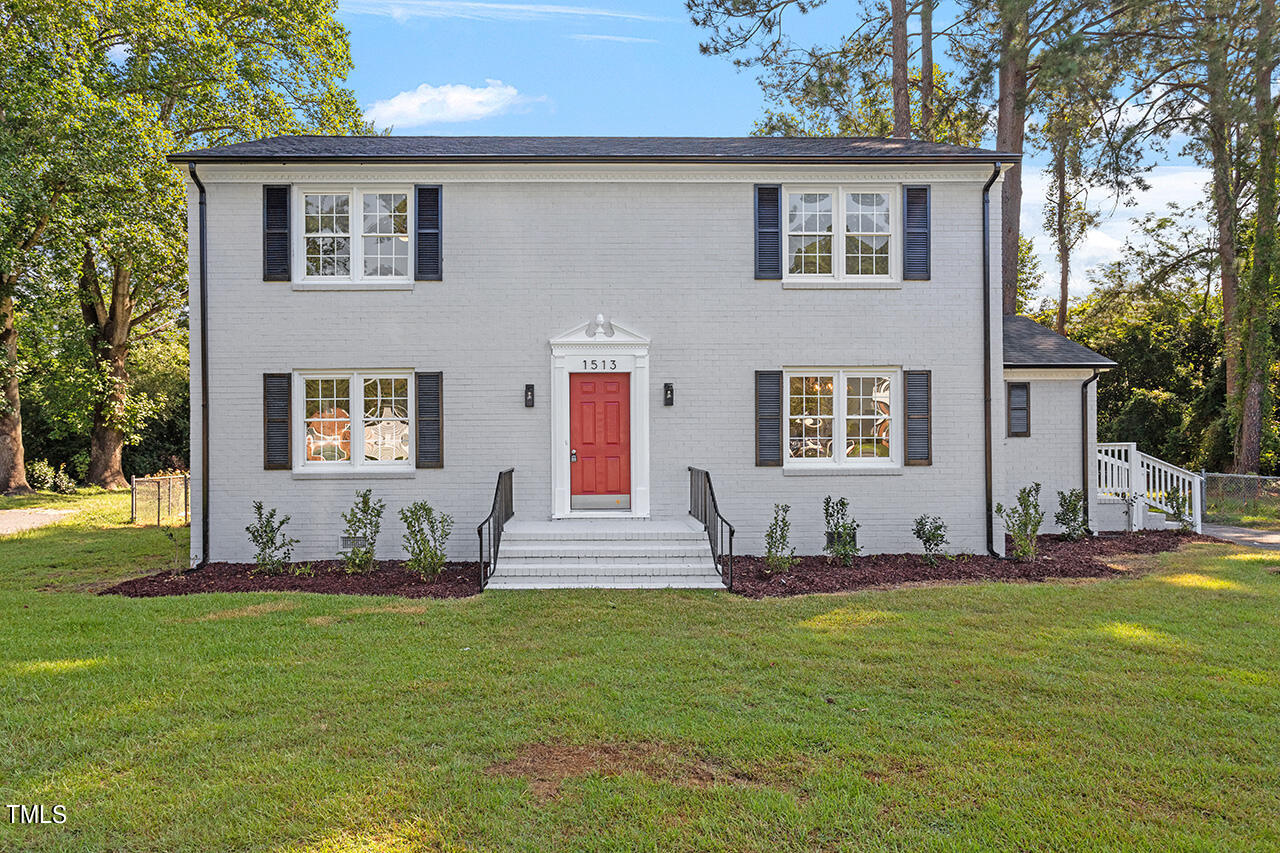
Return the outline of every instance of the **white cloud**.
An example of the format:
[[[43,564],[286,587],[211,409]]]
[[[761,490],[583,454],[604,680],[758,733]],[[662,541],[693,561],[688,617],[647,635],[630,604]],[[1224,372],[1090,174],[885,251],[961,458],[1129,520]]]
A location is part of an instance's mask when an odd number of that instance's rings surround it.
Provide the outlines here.
[[[119,66],[124,65],[132,55],[131,46],[123,44],[118,44],[109,48],[106,55],[109,61]]]
[[[1098,227],[1090,231],[1072,253],[1069,290],[1072,295],[1079,296],[1088,292],[1088,269],[1121,259],[1126,238],[1135,231],[1132,221],[1151,213],[1164,213],[1172,201],[1186,207],[1202,200],[1210,175],[1207,169],[1189,166],[1163,166],[1154,169],[1145,176],[1151,188],[1135,194],[1133,207],[1119,207],[1113,213],[1108,202],[1103,212],[1106,217]],[[1023,181],[1022,232],[1033,239],[1035,250],[1045,274],[1045,286],[1051,294],[1056,293],[1058,266],[1052,239],[1043,229],[1044,208],[1048,177],[1041,171],[1029,163],[1024,168]],[[1097,197],[1100,205],[1105,197],[1099,191]]]
[[[583,41],[595,41],[625,43],[657,43],[657,39],[624,36],[601,34],[573,34],[568,37],[570,38]]]
[[[339,10],[345,13],[386,16],[401,21],[417,18],[460,18],[476,20],[531,20],[561,17],[577,17],[617,19],[652,22],[670,20],[661,17],[638,13],[604,8],[551,4],[474,2],[470,0],[342,0]]]
[[[490,78],[484,87],[473,87],[463,84],[449,84],[438,86],[423,83],[415,89],[402,92],[388,99],[376,101],[365,110],[364,118],[382,127],[420,127],[432,124],[473,121],[497,115],[540,99],[522,96],[515,87]]]

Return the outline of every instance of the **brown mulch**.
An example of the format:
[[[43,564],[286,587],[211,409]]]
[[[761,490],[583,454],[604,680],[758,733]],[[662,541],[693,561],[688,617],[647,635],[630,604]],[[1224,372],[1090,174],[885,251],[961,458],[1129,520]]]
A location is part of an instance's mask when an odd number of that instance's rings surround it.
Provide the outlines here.
[[[993,580],[1018,581],[1041,581],[1051,578],[1094,578],[1123,574],[1099,559],[1126,554],[1150,554],[1171,551],[1191,542],[1220,542],[1214,538],[1172,530],[1109,534],[1068,542],[1055,535],[1041,535],[1036,561],[1027,563],[981,555],[958,555],[951,559],[941,558],[932,566],[920,554],[881,554],[856,557],[848,568],[829,561],[826,555],[799,557],[799,562],[786,573],[770,574],[762,556],[734,557],[732,592],[751,598],[837,592],[862,588],[909,583]]]
[[[480,593],[479,564],[474,562],[449,562],[438,577],[428,581],[406,570],[402,561],[379,561],[370,573],[348,574],[340,561],[319,561],[312,564],[314,575],[265,575],[253,563],[215,563],[178,575],[167,572],[131,579],[104,590],[99,594],[135,597],[151,597],[220,592],[298,591],[330,594],[399,596],[409,598],[450,598],[471,596]]]

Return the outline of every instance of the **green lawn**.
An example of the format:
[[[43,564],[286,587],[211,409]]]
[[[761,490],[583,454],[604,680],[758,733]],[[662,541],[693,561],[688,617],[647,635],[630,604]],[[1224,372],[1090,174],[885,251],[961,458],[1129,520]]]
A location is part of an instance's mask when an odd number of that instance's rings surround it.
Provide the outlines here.
[[[166,566],[175,546],[156,529],[127,529],[128,497],[95,495],[77,502],[86,512],[58,526],[0,541],[0,795],[5,803],[65,804],[64,826],[0,826],[2,850],[168,851],[637,850],[1275,850],[1280,841],[1280,554],[1204,545],[1149,561],[1150,573],[1104,582],[930,587],[758,602],[711,592],[490,592],[471,600],[429,602],[294,594],[210,595],[140,601],[88,595],[93,585]],[[519,777],[485,771],[536,743],[619,747],[651,756],[636,772],[571,776],[552,795]]]

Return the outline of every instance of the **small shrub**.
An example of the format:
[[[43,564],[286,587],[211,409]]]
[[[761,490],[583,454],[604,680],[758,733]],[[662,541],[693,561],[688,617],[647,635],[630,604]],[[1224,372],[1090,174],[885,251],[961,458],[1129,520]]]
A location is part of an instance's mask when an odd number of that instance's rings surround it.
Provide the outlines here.
[[[362,573],[372,570],[376,551],[376,543],[385,506],[384,501],[372,499],[372,490],[357,490],[355,504],[342,516],[346,524],[343,534],[354,542],[360,542],[339,553],[345,564],[346,571],[350,573]]]
[[[790,526],[788,515],[791,507],[786,504],[775,504],[773,518],[766,533],[766,566],[769,573],[788,571],[796,562],[794,548],[790,546],[789,538]]]
[[[299,563],[293,564],[291,569],[292,573],[295,577],[313,577],[316,573],[312,562],[308,561]]]
[[[54,475],[50,487],[52,491],[61,494],[75,494],[77,490],[76,482],[70,475],[66,473],[64,466],[60,466]]]
[[[1060,527],[1064,538],[1070,541],[1082,539],[1090,533],[1084,518],[1085,499],[1083,489],[1072,489],[1066,492],[1058,491],[1057,496],[1059,509],[1054,518],[1055,523]]]
[[[830,495],[824,499],[823,508],[826,526],[826,536],[827,542],[824,548],[830,555],[832,559],[844,566],[851,566],[853,558],[861,552],[857,544],[857,534],[860,524],[848,514],[848,502],[846,498],[834,499]]]
[[[256,548],[255,562],[260,570],[267,574],[281,574],[291,561],[293,548],[299,541],[284,534],[283,529],[291,519],[287,514],[277,520],[277,509],[264,510],[262,501],[254,501],[253,508],[256,519],[254,523],[245,528],[252,545]]]
[[[445,566],[447,541],[453,528],[453,517],[444,513],[438,513],[425,501],[417,501],[400,510],[399,515],[406,528],[404,545],[409,557],[407,562],[409,569],[417,573],[425,580],[438,576]]]
[[[1191,513],[1191,500],[1179,490],[1167,492],[1165,500],[1169,508],[1168,516],[1179,525],[1179,529],[1185,532],[1191,532],[1194,528],[1194,520]]]
[[[1001,519],[1013,542],[1014,559],[1024,562],[1034,561],[1037,549],[1037,536],[1045,515],[1039,504],[1041,484],[1037,482],[1018,490],[1015,506],[1006,509],[1001,503],[996,504],[996,513]]]
[[[91,457],[88,450],[78,450],[72,457],[69,463],[71,474],[75,480],[83,481],[87,478],[91,461]]]
[[[913,534],[922,544],[927,562],[932,566],[937,565],[937,558],[945,553],[944,549],[949,543],[947,535],[947,526],[941,517],[926,514],[922,514],[914,520]]]
[[[56,472],[52,465],[45,459],[34,459],[26,464],[26,478],[29,486],[38,491],[47,491],[51,489]]]

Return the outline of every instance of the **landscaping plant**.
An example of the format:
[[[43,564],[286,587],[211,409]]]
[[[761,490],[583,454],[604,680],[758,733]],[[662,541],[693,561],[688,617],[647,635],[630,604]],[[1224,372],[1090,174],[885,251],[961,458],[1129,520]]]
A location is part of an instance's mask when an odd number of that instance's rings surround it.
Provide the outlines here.
[[[256,518],[254,523],[245,528],[252,545],[256,548],[255,561],[259,569],[268,574],[281,574],[291,561],[293,548],[299,541],[284,534],[283,529],[291,519],[287,514],[277,520],[277,509],[264,510],[263,501],[254,501],[253,508]]]
[[[1013,543],[1013,554],[1016,560],[1027,562],[1034,561],[1036,554],[1038,533],[1045,516],[1039,504],[1041,484],[1036,482],[1019,490],[1014,507],[1007,508],[998,502],[996,506],[996,514],[1002,521]]]
[[[1169,509],[1169,516],[1179,525],[1179,529],[1185,532],[1193,531],[1194,521],[1192,517],[1189,498],[1179,490],[1173,490],[1166,494],[1165,499]]]
[[[344,534],[352,543],[347,550],[338,552],[343,560],[348,573],[361,573],[371,571],[373,567],[377,538],[380,531],[381,519],[385,509],[385,504],[381,499],[376,500],[372,498],[372,489],[357,490],[355,505],[342,515],[346,524]]]
[[[852,566],[852,559],[861,552],[857,544],[857,532],[861,525],[848,514],[848,500],[844,498],[836,499],[829,495],[824,500],[823,507],[826,526],[826,544],[824,549],[830,554],[831,558],[844,566]]]
[[[75,494],[77,489],[75,480],[65,471],[65,467],[60,465],[54,476],[50,487],[52,491],[61,494]]]
[[[26,464],[26,475],[28,486],[38,491],[47,491],[52,489],[53,482],[55,475],[55,468],[45,459],[34,459]]]
[[[765,561],[767,569],[771,573],[788,571],[797,562],[794,549],[790,545],[789,539],[790,525],[788,517],[790,509],[789,504],[775,504],[773,518],[766,532],[766,556]]]
[[[949,542],[947,535],[947,527],[941,517],[926,514],[922,514],[914,520],[913,534],[922,544],[927,562],[932,566],[937,565],[937,557],[944,554],[945,547]]]
[[[1053,518],[1061,529],[1063,537],[1070,541],[1082,539],[1090,533],[1084,516],[1085,500],[1083,489],[1072,489],[1066,492],[1058,491],[1057,496],[1059,509]]]
[[[446,562],[446,545],[453,526],[453,517],[444,513],[438,513],[425,501],[417,501],[400,510],[399,515],[405,526],[404,545],[409,557],[407,563],[409,568],[426,580],[439,576]]]

